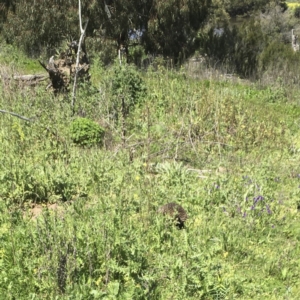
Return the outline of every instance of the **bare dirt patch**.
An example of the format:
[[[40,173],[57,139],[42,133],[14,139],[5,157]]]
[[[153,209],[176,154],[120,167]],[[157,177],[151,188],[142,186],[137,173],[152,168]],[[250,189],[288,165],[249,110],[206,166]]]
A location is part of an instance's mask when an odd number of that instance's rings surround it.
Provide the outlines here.
[[[46,210],[50,210],[48,211],[56,213],[60,216],[63,216],[65,209],[63,206],[56,203],[52,204],[36,204],[26,210],[23,215],[24,218],[29,218],[30,220],[34,220],[43,214],[42,213]]]

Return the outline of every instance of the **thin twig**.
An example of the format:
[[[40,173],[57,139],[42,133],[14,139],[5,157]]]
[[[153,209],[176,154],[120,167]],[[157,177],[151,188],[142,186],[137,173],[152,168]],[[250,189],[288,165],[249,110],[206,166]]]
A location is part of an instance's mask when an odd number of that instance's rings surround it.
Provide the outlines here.
[[[184,123],[182,123],[182,125],[180,129],[180,131],[177,138],[176,147],[174,159],[176,160],[178,156],[178,150],[179,140],[181,136],[184,126]]]
[[[126,143],[126,118],[127,116],[125,108],[125,102],[124,97],[123,95],[121,100],[122,108],[122,137],[122,142],[123,148],[125,147]]]
[[[149,161],[150,147],[150,139],[151,141],[150,132],[150,126],[151,128],[150,121],[150,112],[148,104],[147,107],[147,166],[149,165]]]
[[[7,113],[11,115],[19,118],[26,121],[32,122],[33,120],[34,119],[30,119],[26,117],[25,117],[13,112],[11,112],[4,110],[0,110],[1,113]]]
[[[196,149],[191,136],[191,128],[189,128],[189,132],[188,130],[190,144],[191,144],[194,151],[196,155],[198,160],[199,160],[199,156]]]

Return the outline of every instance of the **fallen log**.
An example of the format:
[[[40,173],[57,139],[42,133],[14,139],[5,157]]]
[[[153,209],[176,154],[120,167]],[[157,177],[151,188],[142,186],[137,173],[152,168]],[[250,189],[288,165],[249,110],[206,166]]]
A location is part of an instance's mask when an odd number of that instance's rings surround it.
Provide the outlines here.
[[[38,81],[36,80],[41,81],[47,79],[47,76],[43,75],[15,75],[14,74],[13,79],[17,80],[28,81],[35,81],[33,80]]]
[[[40,82],[46,80],[48,77],[45,75],[40,74],[26,75],[12,75],[10,76],[5,74],[1,74],[0,77],[4,82],[8,82],[12,80],[14,80],[20,82],[25,85],[33,86],[37,85]]]

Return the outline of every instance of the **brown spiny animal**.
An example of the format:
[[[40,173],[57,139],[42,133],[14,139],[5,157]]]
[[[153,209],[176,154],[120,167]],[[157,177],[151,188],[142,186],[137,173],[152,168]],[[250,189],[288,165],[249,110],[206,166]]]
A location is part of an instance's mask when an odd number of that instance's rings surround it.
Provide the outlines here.
[[[180,229],[184,228],[184,223],[187,219],[188,217],[186,212],[182,206],[174,202],[170,202],[170,203],[164,205],[158,208],[157,212],[162,214],[167,215],[173,218],[176,222],[176,226]]]

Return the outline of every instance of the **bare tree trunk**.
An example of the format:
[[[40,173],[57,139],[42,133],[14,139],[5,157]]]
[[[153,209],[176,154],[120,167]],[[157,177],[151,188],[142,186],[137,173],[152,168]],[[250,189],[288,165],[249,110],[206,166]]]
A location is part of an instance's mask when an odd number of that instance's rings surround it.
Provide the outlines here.
[[[294,29],[292,29],[292,47],[295,52],[298,51],[299,51],[299,44],[297,40],[298,38],[298,36],[294,34]]]
[[[81,47],[81,45],[84,39],[86,29],[88,24],[88,19],[83,29],[82,27],[81,10],[81,1],[79,0],[79,16],[80,28],[81,34],[78,46],[77,56],[76,63],[74,79],[73,91],[72,96],[72,100],[71,104],[72,110],[72,114],[73,116],[75,112],[75,108],[76,94],[77,82],[78,74],[80,70],[79,66]]]

